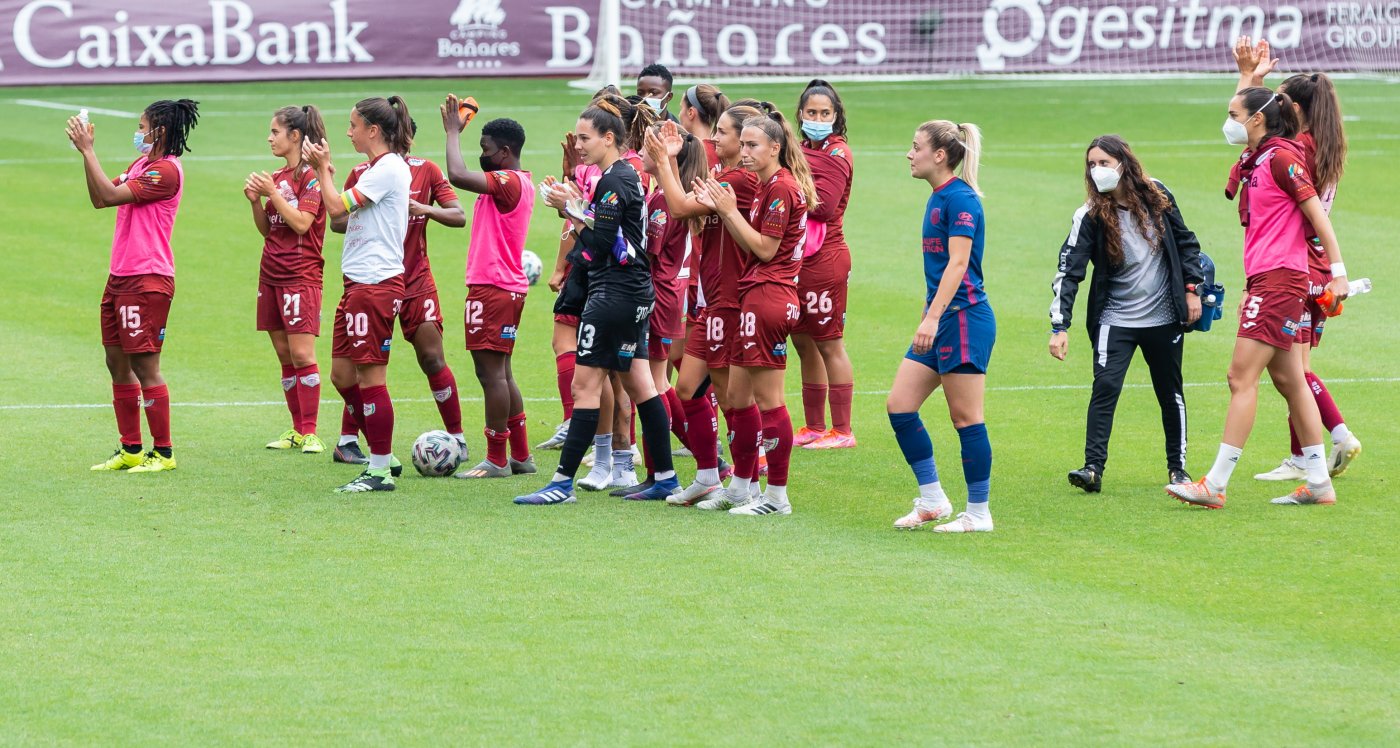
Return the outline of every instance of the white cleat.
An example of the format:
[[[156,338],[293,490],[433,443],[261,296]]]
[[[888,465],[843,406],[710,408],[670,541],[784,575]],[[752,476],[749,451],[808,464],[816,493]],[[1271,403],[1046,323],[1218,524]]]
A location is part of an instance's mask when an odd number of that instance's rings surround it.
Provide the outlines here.
[[[724,489],[720,484],[709,485],[701,483],[697,480],[693,482],[682,492],[671,496],[666,499],[667,503],[673,506],[688,507],[694,506]]]
[[[638,485],[640,482],[635,471],[625,471],[613,476],[608,487],[613,488],[629,488]]]
[[[561,449],[567,435],[571,419],[566,419],[557,427],[555,433],[548,439],[535,447],[536,450],[556,450]]]
[[[675,457],[686,457],[693,458],[693,453],[686,447],[682,446],[673,450],[672,455]]]
[[[1336,503],[1336,495],[1330,480],[1326,485],[1314,488],[1306,484],[1300,486],[1287,496],[1271,499],[1271,504],[1276,505],[1332,505]]]
[[[1353,435],[1349,434],[1345,440],[1334,445],[1329,461],[1329,477],[1337,477],[1345,473],[1354,459],[1362,452],[1362,443]]]
[[[953,521],[933,527],[935,532],[948,533],[993,532],[993,523],[990,517],[981,518],[975,517],[966,512],[961,512]]]
[[[595,468],[585,477],[577,482],[577,487],[590,491],[600,491],[612,486],[610,469],[599,470]]]
[[[728,488],[724,488],[715,492],[708,498],[695,504],[696,509],[711,511],[727,510],[748,504],[752,499],[748,492],[737,493]]]
[[[1288,457],[1279,466],[1270,471],[1254,475],[1255,479],[1261,481],[1296,482],[1306,479],[1306,470],[1293,462],[1293,457]]]
[[[759,500],[752,501],[742,506],[731,508],[728,514],[740,516],[792,515],[792,505],[786,501],[778,503],[762,495]]]
[[[921,499],[915,499],[913,509],[907,514],[894,522],[894,528],[911,530],[916,529],[931,522],[951,517],[953,513],[952,504],[946,499],[930,508],[920,503]]]

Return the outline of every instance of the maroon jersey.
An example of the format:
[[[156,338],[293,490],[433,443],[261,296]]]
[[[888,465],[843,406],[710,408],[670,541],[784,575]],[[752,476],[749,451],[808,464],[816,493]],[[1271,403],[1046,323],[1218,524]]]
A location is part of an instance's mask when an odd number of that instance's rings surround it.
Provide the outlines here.
[[[297,234],[286,222],[269,199],[264,206],[270,229],[265,241],[260,268],[260,282],[275,286],[306,285],[321,286],[324,262],[323,251],[326,212],[323,205],[320,186],[314,170],[301,164],[297,169],[285,167],[272,174],[272,181],[283,199],[293,208],[313,216],[313,222],[305,234]]]
[[[750,225],[764,237],[775,237],[781,239],[776,255],[766,262],[747,252],[743,255],[743,270],[739,285],[741,292],[761,283],[775,283],[795,287],[802,262],[802,245],[805,234],[807,207],[805,196],[793,177],[786,169],[780,168],[755,194],[748,216]]]
[[[415,216],[410,215],[404,241],[404,298],[412,298],[430,293],[436,290],[427,253],[426,232],[428,217],[424,215]],[[429,160],[409,155],[405,160],[409,167],[411,176],[409,199],[425,205],[441,205],[460,200],[437,165]],[[345,190],[351,189],[370,164],[366,162],[355,167],[346,181]]]
[[[808,141],[803,142],[802,151],[810,166],[819,204],[809,209],[807,220],[821,222],[826,225],[826,233],[821,249],[828,250],[848,251],[842,229],[843,221],[851,190],[853,173],[853,161],[849,146],[843,137],[834,135],[829,137],[818,147]]]
[[[655,296],[655,306],[650,319],[650,329],[653,334],[665,338],[678,338],[682,329],[682,317],[687,281],[681,275],[691,244],[691,234],[687,223],[670,216],[664,194],[658,189],[648,200],[647,247]]]
[[[724,227],[718,216],[710,215],[704,218],[704,225],[700,233],[701,255],[700,262],[701,288],[707,308],[738,310],[739,306],[739,291],[738,280],[741,275],[744,252]],[[733,188],[736,194],[736,204],[742,209],[751,204],[758,189],[758,178],[753,172],[737,167],[721,171],[715,176],[716,180]]]

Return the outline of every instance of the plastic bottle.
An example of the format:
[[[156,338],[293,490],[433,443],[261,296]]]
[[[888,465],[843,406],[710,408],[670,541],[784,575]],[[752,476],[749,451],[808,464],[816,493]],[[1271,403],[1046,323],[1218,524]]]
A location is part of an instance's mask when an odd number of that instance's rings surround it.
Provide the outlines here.
[[[88,110],[85,107],[78,112],[78,117],[83,126],[88,126],[90,122]],[[70,141],[70,148],[76,149],[76,145],[73,145]]]
[[[1337,304],[1336,309],[1330,312],[1325,311],[1334,303],[1334,293],[1329,289],[1314,299],[1329,317],[1337,316],[1342,313],[1344,304]],[[1373,284],[1369,278],[1360,278],[1355,280],[1349,281],[1348,288],[1349,297],[1356,296],[1370,292]]]

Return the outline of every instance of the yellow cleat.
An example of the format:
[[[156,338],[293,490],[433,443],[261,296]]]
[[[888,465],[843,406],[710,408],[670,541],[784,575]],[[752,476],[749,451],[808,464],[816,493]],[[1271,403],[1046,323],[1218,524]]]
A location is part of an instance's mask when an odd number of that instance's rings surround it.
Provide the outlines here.
[[[152,473],[172,470],[176,469],[177,465],[173,456],[169,457],[165,457],[153,450],[145,454],[140,464],[128,469],[128,473]]]
[[[318,454],[324,452],[324,444],[316,434],[313,433],[302,436],[301,449],[301,453],[312,454]]]
[[[140,453],[129,453],[119,447],[106,461],[89,467],[91,471],[119,471],[128,470],[136,467],[142,463],[144,456]]]
[[[282,434],[275,440],[265,445],[267,449],[281,450],[300,449],[303,445],[304,437],[294,430],[290,429]]]

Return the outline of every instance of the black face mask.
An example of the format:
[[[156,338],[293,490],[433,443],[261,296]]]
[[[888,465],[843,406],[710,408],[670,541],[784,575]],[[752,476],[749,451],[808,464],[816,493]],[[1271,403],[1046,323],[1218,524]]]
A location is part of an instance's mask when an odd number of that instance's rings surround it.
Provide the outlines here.
[[[499,170],[495,163],[495,156],[488,156],[483,154],[479,158],[480,165],[483,172],[489,172]]]

